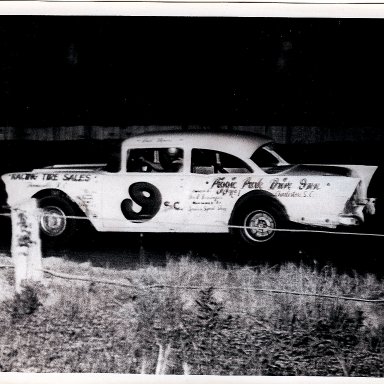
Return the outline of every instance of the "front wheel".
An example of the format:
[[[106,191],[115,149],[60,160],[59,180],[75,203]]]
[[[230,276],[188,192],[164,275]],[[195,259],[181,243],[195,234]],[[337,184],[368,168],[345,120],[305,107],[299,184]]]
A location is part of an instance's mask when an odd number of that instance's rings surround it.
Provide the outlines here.
[[[64,199],[59,197],[46,197],[39,200],[39,206],[41,210],[39,222],[40,222],[40,231],[43,239],[49,241],[64,241],[71,237],[74,233],[76,228],[76,223],[72,216],[75,216],[75,212],[71,204]]]
[[[260,203],[261,204],[248,204],[240,209],[235,216],[233,223],[233,228],[232,233],[244,244],[254,246],[258,246],[276,243],[276,240],[281,237],[281,233],[279,230],[284,228],[287,221],[284,216],[284,215],[279,209],[269,205]]]

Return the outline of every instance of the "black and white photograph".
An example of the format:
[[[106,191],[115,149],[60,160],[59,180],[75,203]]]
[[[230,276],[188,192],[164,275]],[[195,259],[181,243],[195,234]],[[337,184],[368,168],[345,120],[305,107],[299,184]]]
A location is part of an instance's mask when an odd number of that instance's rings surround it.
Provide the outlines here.
[[[0,371],[32,373],[103,373],[147,375],[384,377],[384,198],[384,60],[383,55],[384,19],[329,17],[110,16],[91,15],[0,15]]]

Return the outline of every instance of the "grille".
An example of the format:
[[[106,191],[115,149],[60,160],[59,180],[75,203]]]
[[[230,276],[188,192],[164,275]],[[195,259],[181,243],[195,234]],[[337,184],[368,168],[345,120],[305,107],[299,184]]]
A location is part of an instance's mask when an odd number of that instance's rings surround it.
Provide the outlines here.
[[[0,179],[0,212],[2,212],[6,211],[7,203],[7,199],[8,197],[6,191],[5,184],[1,178]]]

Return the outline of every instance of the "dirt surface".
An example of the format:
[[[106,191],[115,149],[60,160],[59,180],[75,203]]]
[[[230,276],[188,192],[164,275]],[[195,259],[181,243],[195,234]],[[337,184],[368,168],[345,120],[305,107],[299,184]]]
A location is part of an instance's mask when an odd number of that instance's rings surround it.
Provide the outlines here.
[[[99,233],[91,229],[80,232],[69,244],[43,246],[43,257],[57,256],[80,263],[88,261],[94,266],[121,269],[139,268],[147,265],[162,266],[170,259],[177,260],[181,257],[187,255],[197,260],[203,259],[220,262],[224,265],[237,265],[282,264],[290,261],[320,268],[327,266],[334,266],[341,272],[353,273],[356,271],[361,274],[368,273],[374,273],[379,277],[383,276],[384,268],[384,261],[381,255],[384,244],[384,237],[335,234],[303,233],[293,233],[288,235],[285,240],[273,248],[267,249],[262,251],[243,249],[234,243],[230,235],[222,234],[165,234]],[[10,254],[11,235],[10,218],[0,217],[0,252]]]

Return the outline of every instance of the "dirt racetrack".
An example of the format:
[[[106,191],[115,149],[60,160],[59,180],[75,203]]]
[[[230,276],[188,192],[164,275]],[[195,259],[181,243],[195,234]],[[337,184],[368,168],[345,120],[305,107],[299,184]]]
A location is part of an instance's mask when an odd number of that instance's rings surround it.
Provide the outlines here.
[[[239,247],[228,234],[161,234],[100,233],[90,229],[81,232],[70,242],[64,245],[43,245],[43,257],[58,256],[77,262],[90,262],[93,266],[97,266],[121,269],[134,269],[152,265],[164,266],[168,259],[177,259],[186,255],[194,259],[218,261],[224,265],[235,264],[240,265],[279,264],[291,261],[321,268],[325,266],[333,266],[343,272],[352,273],[356,270],[359,274],[373,273],[379,277],[383,276],[384,268],[384,261],[381,255],[384,244],[384,237],[336,234],[306,233],[291,233],[277,246],[260,251],[256,248],[250,250]],[[11,235],[10,218],[0,217],[0,253],[10,254]]]

